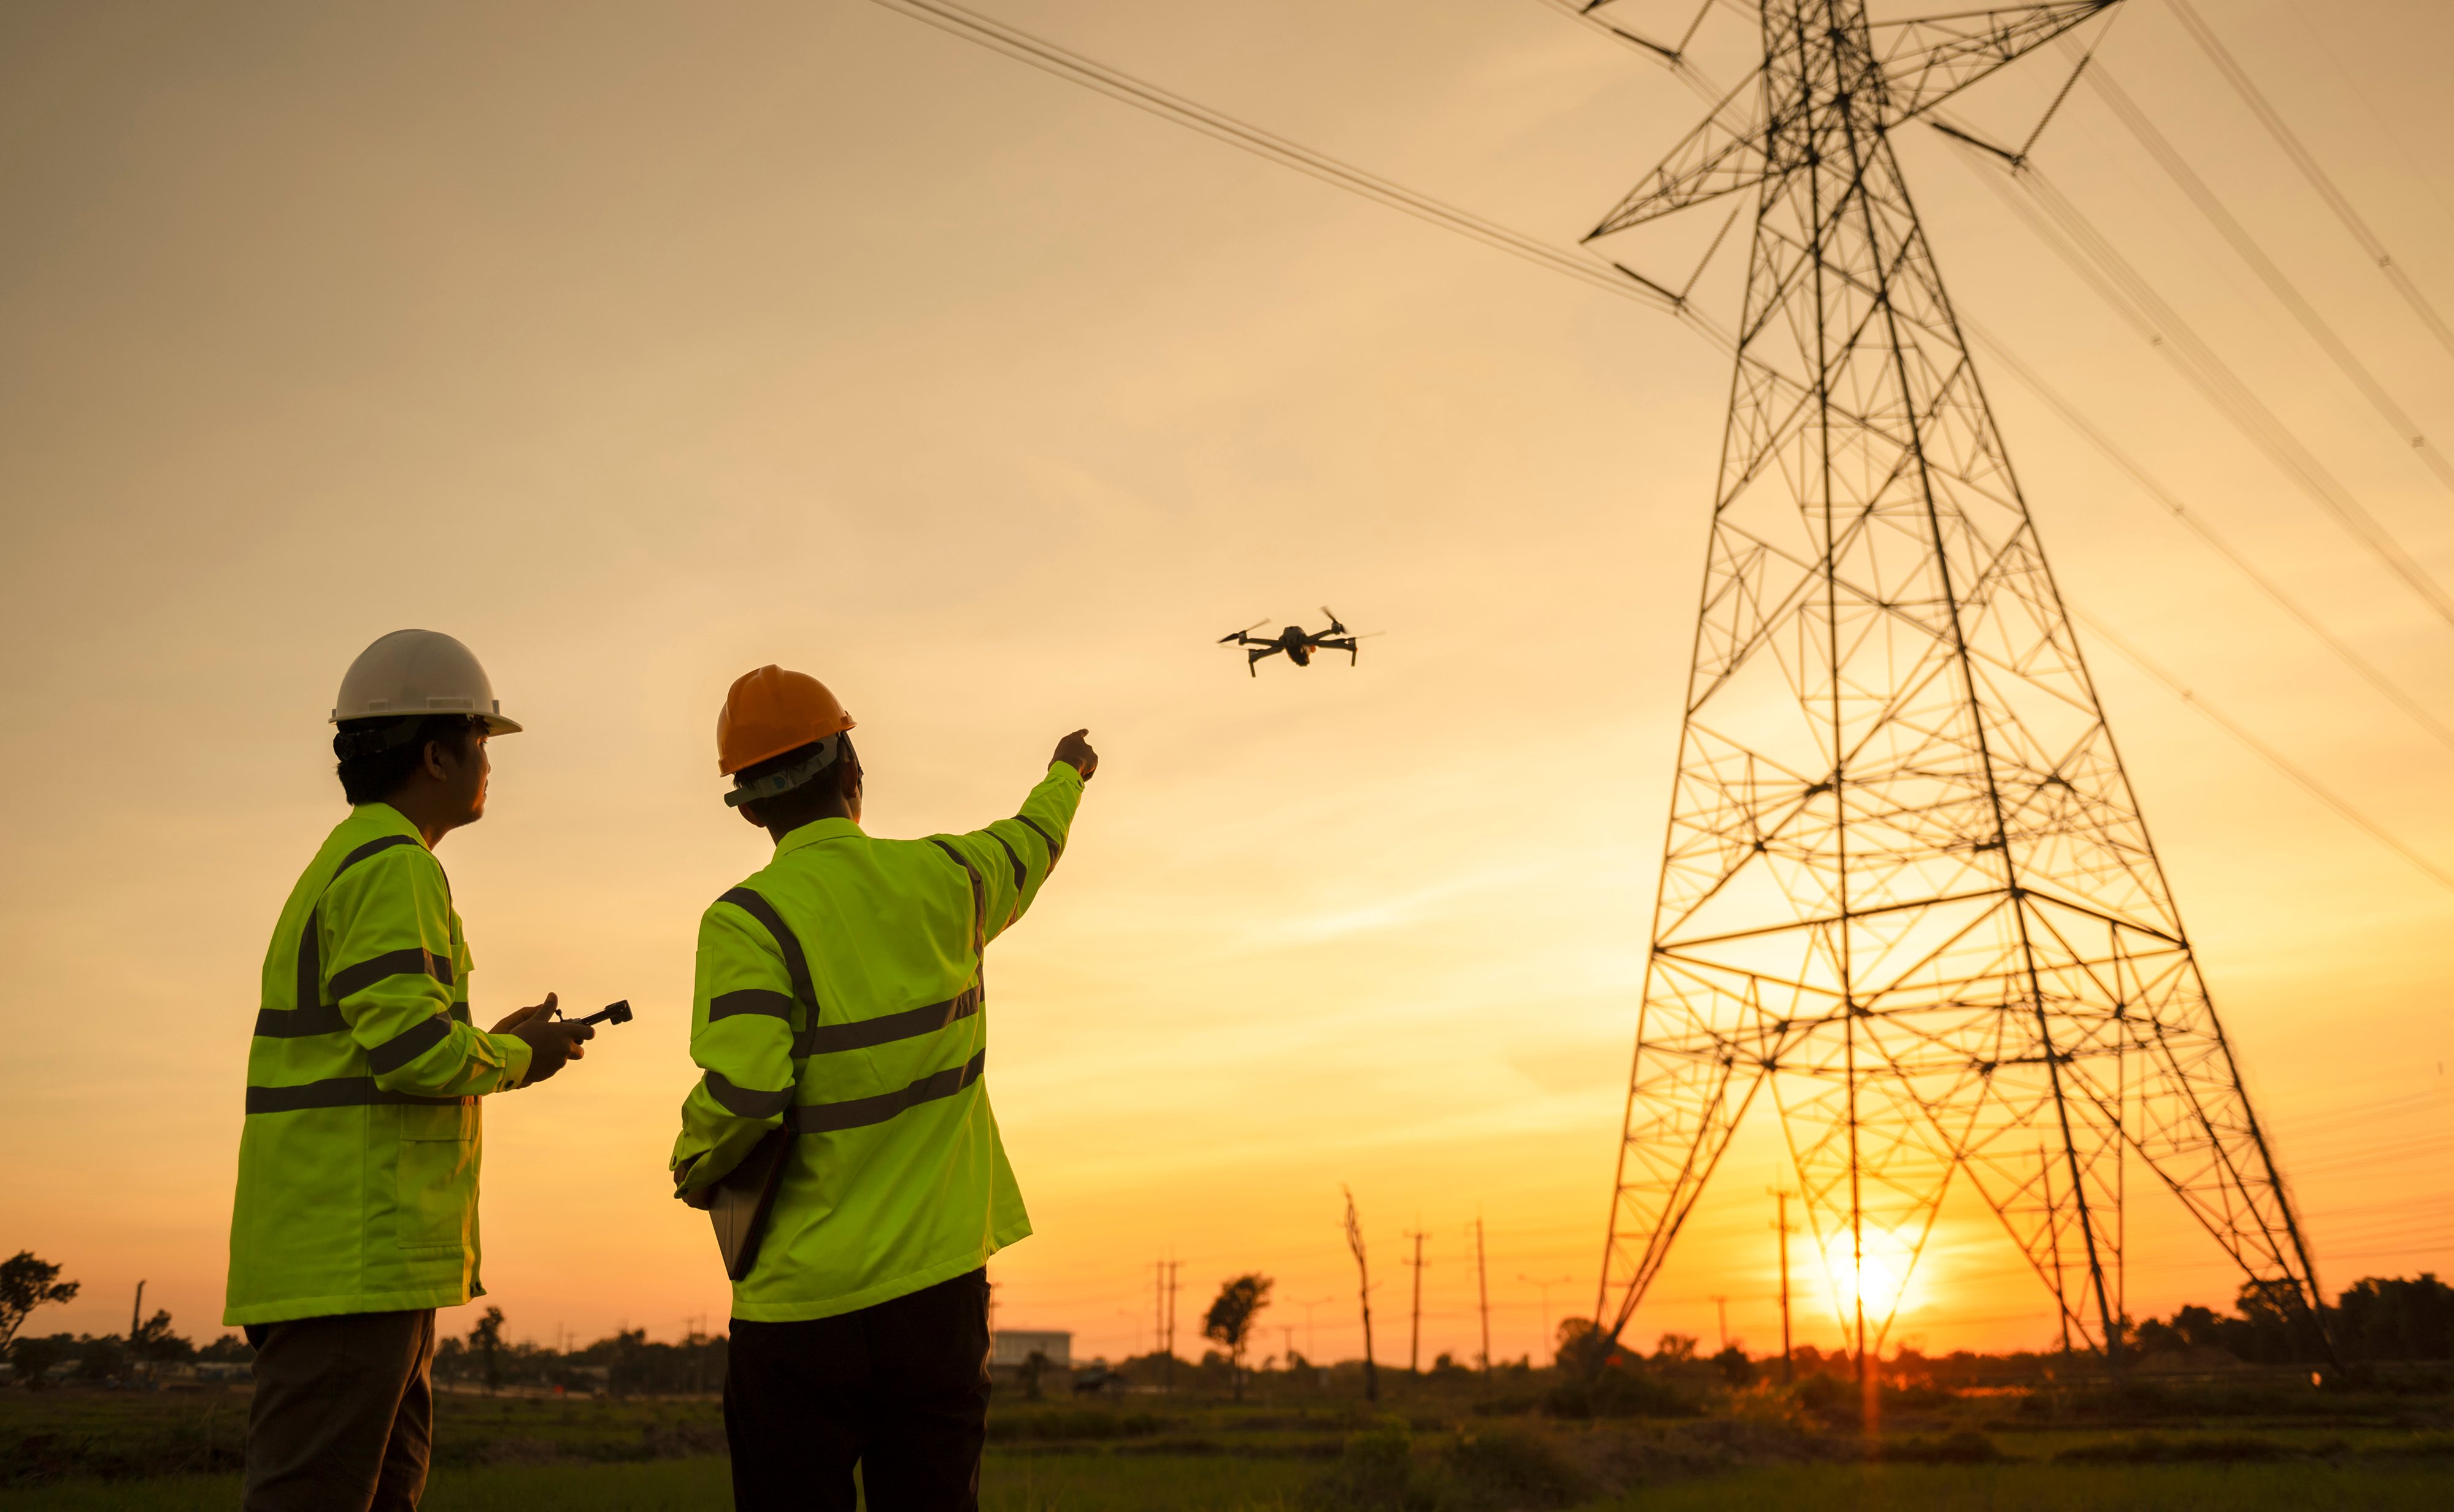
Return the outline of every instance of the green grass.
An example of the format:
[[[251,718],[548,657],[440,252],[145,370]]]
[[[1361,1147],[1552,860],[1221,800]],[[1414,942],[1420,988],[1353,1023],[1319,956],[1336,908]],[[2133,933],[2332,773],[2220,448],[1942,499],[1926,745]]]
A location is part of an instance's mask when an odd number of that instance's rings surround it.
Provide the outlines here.
[[[1777,1467],[1658,1487],[1599,1506],[1642,1508],[1644,1512],[1755,1512],[1773,1507],[1811,1507],[1820,1512],[2440,1512],[2454,1502],[2454,1467],[2444,1462],[2403,1464],[2360,1462],[2338,1466],[2319,1463],[2094,1466],[2009,1464],[1982,1466],[1840,1465]]]
[[[1592,1503],[1592,1512],[1623,1508],[1653,1512],[1760,1512],[1772,1507],[1802,1507],[1823,1512],[2436,1512],[2454,1502],[2454,1464],[2362,1462],[2343,1464],[2074,1466],[1795,1466],[1755,1470],[1654,1487],[1621,1500]],[[1016,1457],[991,1454],[984,1474],[984,1512],[1278,1512],[1297,1506],[1312,1466],[1289,1461],[1085,1454]],[[646,1462],[438,1470],[425,1503],[428,1512],[708,1512],[729,1504],[729,1467],[721,1458]],[[192,1477],[134,1482],[67,1482],[0,1495],[7,1512],[225,1512],[237,1502],[234,1477]]]
[[[983,1466],[983,1512],[1137,1512],[1157,1508],[1215,1512],[1292,1505],[1316,1467],[1299,1462],[1223,1456],[1181,1457],[1096,1454],[1045,1454],[1013,1457],[992,1452]],[[730,1462],[717,1457],[628,1464],[537,1465],[436,1470],[423,1505],[426,1512],[706,1512],[730,1505]],[[226,1512],[238,1502],[238,1479],[215,1476],[110,1482],[82,1481],[0,1493],[0,1507],[10,1512]]]

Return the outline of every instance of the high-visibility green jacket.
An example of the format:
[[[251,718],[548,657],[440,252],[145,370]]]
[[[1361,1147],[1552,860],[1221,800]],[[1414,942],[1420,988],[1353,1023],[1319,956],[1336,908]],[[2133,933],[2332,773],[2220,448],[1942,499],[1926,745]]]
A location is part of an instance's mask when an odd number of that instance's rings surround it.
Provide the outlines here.
[[[476,1207],[481,1136],[477,1096],[519,1085],[531,1064],[526,1042],[473,1028],[467,1001],[471,959],[443,870],[408,819],[385,803],[359,804],[330,835],[288,898],[266,958],[250,1059],[224,1322],[236,1325],[340,1314],[458,1305],[480,1294]]]
[[[1061,854],[1083,784],[1074,767],[1060,761],[1032,792],[1016,816],[970,834],[908,840],[873,839],[849,818],[816,820],[783,837],[769,865],[725,895],[703,915],[698,942],[691,1053],[705,1074],[686,1098],[673,1164],[685,1193],[700,1190],[733,1168],[769,1129],[794,1132],[772,1215],[751,1273],[735,1284],[733,1317],[756,1321],[807,1320],[867,1307],[974,1270],[1031,1229],[987,1097],[982,947],[1028,908]]]

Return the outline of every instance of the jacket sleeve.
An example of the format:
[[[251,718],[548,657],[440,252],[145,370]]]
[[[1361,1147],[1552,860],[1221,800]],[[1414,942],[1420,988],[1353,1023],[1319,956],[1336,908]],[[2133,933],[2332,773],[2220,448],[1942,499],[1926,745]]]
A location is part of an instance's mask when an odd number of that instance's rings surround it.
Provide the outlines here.
[[[367,1058],[378,1088],[425,1098],[482,1095],[516,1087],[529,1070],[531,1049],[515,1037],[491,1035],[453,1014],[455,992],[450,901],[441,867],[420,847],[399,846],[347,870],[335,881],[319,908],[323,958],[331,963],[324,990]]]
[[[687,1197],[711,1185],[739,1162],[765,1133],[779,1126],[795,1094],[795,1036],[799,1014],[787,966],[773,936],[736,905],[719,900],[703,915],[698,937],[691,1041],[692,1058],[704,1073],[681,1104],[682,1127],[670,1162],[679,1191]]]
[[[993,939],[1025,913],[1063,853],[1084,782],[1072,764],[1053,761],[1046,776],[1030,792],[1017,815],[969,834],[933,837],[935,843],[959,851],[972,861],[986,889],[986,931]]]

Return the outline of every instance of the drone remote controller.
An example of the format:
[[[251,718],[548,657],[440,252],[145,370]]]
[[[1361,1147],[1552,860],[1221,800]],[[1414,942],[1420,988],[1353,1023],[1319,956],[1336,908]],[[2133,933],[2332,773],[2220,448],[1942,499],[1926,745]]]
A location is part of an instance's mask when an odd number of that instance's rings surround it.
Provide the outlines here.
[[[590,1025],[608,1021],[617,1025],[630,1021],[634,1015],[628,1001],[624,999],[616,1001],[594,1013],[573,1021],[579,1024]]]

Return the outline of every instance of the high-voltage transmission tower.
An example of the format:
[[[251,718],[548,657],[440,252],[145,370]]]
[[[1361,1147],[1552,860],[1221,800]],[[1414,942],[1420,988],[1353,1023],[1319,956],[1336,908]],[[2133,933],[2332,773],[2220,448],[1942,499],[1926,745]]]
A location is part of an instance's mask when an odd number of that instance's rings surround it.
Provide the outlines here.
[[[2306,1242],[2217,1018],[1893,151],[1890,132],[2027,51],[2102,14],[2114,0],[2082,0],[1870,24],[1863,0],[1761,0],[1762,65],[1599,224],[1591,241],[1724,195],[1753,193],[1756,230],[1597,1319],[1614,1339],[1628,1324],[1749,1105],[1769,1088],[1865,1380],[1954,1175],[1972,1180],[2058,1302],[2064,1340],[2120,1357],[2125,1163],[2152,1172],[2286,1314],[2306,1319],[2320,1298]]]

